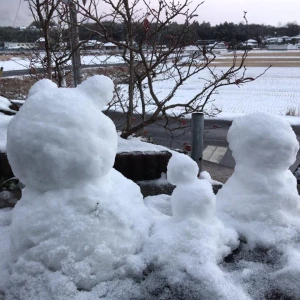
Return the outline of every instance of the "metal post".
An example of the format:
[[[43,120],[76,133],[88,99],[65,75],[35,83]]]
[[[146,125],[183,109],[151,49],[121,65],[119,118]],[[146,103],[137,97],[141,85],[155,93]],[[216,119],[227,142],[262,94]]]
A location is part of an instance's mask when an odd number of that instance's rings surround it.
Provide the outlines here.
[[[204,115],[201,111],[200,113],[193,113],[192,116],[192,145],[191,158],[198,164],[199,168],[199,174],[202,170],[202,166],[203,146],[203,142],[204,122]]]
[[[77,13],[77,9],[76,5],[73,1],[69,1],[70,17],[70,21],[71,41],[72,61],[73,69],[73,75],[74,85],[75,87],[79,84],[81,83],[81,63],[79,47],[79,37],[78,28]]]

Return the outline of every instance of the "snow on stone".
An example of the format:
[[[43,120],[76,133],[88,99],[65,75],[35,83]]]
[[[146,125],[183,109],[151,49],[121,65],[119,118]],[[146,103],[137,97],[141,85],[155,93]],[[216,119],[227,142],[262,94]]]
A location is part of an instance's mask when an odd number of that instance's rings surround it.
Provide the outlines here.
[[[6,299],[80,299],[78,290],[89,291],[102,282],[141,274],[144,264],[136,254],[140,252],[143,244],[148,235],[151,219],[150,214],[144,203],[138,186],[112,168],[117,147],[117,133],[111,120],[99,110],[109,101],[113,86],[107,77],[97,76],[75,89],[59,89],[47,80],[40,81],[34,86],[26,102],[9,126],[7,147],[8,157],[14,172],[26,186],[21,199],[13,210],[12,223],[10,230],[11,243],[10,248],[11,257],[9,263],[11,273],[6,286]],[[98,93],[98,103],[94,98],[96,89]],[[91,84],[97,85],[90,93]]]

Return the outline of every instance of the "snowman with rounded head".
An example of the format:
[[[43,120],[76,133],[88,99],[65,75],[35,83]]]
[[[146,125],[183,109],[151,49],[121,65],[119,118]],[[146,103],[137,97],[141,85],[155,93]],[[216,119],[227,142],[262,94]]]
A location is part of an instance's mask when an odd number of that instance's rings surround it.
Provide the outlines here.
[[[236,232],[229,228],[226,228],[220,220],[215,216],[216,204],[216,198],[213,192],[211,183],[205,179],[198,179],[199,168],[196,162],[186,155],[173,153],[167,167],[167,180],[172,184],[176,186],[171,196],[171,202],[172,216],[166,216],[158,214],[157,219],[151,231],[150,241],[145,248],[146,256],[154,266],[158,264],[159,276],[166,278],[169,284],[179,285],[183,282],[192,282],[198,286],[205,286],[204,282],[210,281],[210,289],[215,289],[214,283],[215,273],[220,271],[218,265],[238,244]],[[155,250],[159,248],[159,252]]]
[[[113,89],[113,82],[105,76],[95,76],[88,79],[76,88],[62,89],[50,81],[45,79],[36,83],[31,89],[27,100],[9,126],[8,131],[7,151],[9,160],[15,175],[26,185],[21,199],[14,209],[11,230],[11,261],[10,266],[11,278],[7,295],[16,295],[22,299],[29,299],[29,295],[48,299],[74,299],[78,290],[90,290],[99,283],[131,274],[141,272],[143,266],[135,254],[140,252],[151,223],[149,212],[143,203],[143,199],[138,186],[113,169],[113,165],[117,149],[117,134],[113,122],[100,111],[112,99]]]
[[[218,208],[220,213],[246,238],[249,245],[259,245],[267,248],[273,245],[278,245],[280,241],[291,239],[292,231],[297,235],[300,229],[300,202],[296,179],[289,168],[295,161],[299,146],[296,136],[288,122],[281,117],[265,113],[252,113],[235,119],[228,132],[228,142],[236,163],[233,175],[229,179],[217,195]]]

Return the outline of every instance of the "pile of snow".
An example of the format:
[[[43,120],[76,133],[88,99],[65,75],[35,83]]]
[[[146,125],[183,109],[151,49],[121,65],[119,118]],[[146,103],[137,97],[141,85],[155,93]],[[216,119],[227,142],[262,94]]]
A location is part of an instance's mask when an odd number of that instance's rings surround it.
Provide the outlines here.
[[[300,298],[300,221],[299,196],[296,189],[296,180],[287,168],[294,162],[299,145],[291,127],[282,119],[266,114],[249,115],[235,120],[228,134],[229,143],[236,161],[235,172],[219,192],[217,197],[213,194],[210,175],[204,173],[198,178],[198,165],[187,156],[173,152],[168,165],[167,180],[176,186],[171,196],[162,195],[143,199],[138,186],[112,168],[117,150],[117,135],[113,122],[100,111],[112,98],[113,84],[109,78],[96,75],[74,89],[58,89],[51,81],[43,80],[35,84],[30,91],[29,98],[9,124],[7,148],[8,157],[15,174],[26,186],[21,199],[13,209],[0,210],[0,299],[4,292],[6,300],[21,299],[42,300],[147,299],[178,299],[233,300],[268,299],[276,296]],[[139,145],[131,140],[129,145],[133,148]]]

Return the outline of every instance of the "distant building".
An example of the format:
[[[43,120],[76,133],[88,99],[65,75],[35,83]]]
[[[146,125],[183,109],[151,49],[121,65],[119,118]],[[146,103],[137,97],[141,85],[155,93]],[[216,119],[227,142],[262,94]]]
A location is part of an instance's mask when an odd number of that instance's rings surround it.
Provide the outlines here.
[[[14,49],[31,49],[35,48],[36,44],[34,43],[30,43],[14,42],[4,42],[4,48],[7,49],[13,50]]]
[[[113,43],[109,42],[108,43],[104,43],[102,47],[103,50],[108,51],[112,51],[110,52],[116,51],[118,50],[118,46]]]

